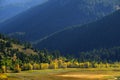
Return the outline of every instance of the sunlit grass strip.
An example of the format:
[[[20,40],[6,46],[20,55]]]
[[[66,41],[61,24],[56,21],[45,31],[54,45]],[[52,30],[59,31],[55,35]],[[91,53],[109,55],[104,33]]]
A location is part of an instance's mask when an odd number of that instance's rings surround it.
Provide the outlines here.
[[[6,74],[0,74],[0,80],[3,80],[8,78]]]

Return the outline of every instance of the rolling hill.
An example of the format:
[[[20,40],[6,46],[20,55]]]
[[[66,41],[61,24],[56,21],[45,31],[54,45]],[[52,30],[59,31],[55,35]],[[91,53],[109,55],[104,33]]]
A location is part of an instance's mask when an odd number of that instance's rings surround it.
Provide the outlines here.
[[[110,48],[116,46],[120,46],[120,10],[119,10],[115,12],[110,15],[103,18],[102,19],[95,22],[91,23],[81,26],[72,27],[68,29],[66,29],[62,31],[52,35],[49,37],[48,37],[35,45],[37,48],[41,49],[45,48],[49,50],[59,50],[63,53],[74,53],[72,54],[84,51],[87,51],[95,49],[106,48]]]
[[[119,4],[119,0],[83,0],[49,0],[49,1],[44,4],[45,5],[40,5],[33,8],[22,13],[18,15],[13,18],[12,18],[7,21],[6,21],[0,25],[0,32],[8,34],[13,37],[15,37],[24,41],[26,40],[27,41],[35,42],[40,40],[49,35],[55,32],[63,29],[69,26],[80,24],[83,24],[94,21],[94,20],[99,19],[104,16],[107,15],[112,12],[116,10],[116,6]]]
[[[32,55],[30,54],[37,55],[37,51],[36,53],[28,43],[23,43],[25,44],[21,43],[15,39],[9,38],[4,35],[0,34],[0,57],[6,54],[7,55],[11,55],[16,54],[20,55],[21,54]]]

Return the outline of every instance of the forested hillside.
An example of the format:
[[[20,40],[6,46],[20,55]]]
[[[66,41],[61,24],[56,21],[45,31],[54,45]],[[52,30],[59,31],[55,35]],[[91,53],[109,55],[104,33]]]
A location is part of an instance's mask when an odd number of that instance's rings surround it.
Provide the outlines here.
[[[119,36],[120,28],[120,10],[117,11],[110,15],[103,18],[102,19],[95,22],[91,23],[81,26],[77,25],[79,26],[74,26],[70,28],[57,33],[52,35],[51,36],[46,38],[39,43],[35,44],[37,45],[36,47],[40,49],[47,48],[49,50],[59,50],[63,53],[69,53],[74,54],[78,53],[82,51],[87,51],[91,50],[95,48],[97,49],[102,48],[110,48],[116,46],[120,46],[120,34]]]
[[[13,36],[19,39],[35,42],[36,41],[38,41],[51,34],[56,32],[57,31],[61,30],[69,26],[80,24],[84,24],[99,19],[104,16],[107,15],[116,10],[120,3],[119,0],[49,0],[49,1],[42,5],[37,6],[20,14],[13,18],[12,18],[5,22],[0,25],[0,31],[4,33],[6,33],[11,36]]]
[[[54,51],[50,52],[47,50],[46,49],[42,50],[37,50],[32,48],[30,44],[26,43],[22,44],[18,41],[14,39],[11,39],[1,34],[0,35],[0,73],[13,72],[19,72],[29,70],[33,70],[50,69],[54,69],[65,68],[63,69],[70,68],[116,68],[120,67],[119,63],[118,63],[120,60],[119,55],[120,51],[120,47],[115,47],[107,49],[108,48],[95,49],[90,51],[84,52],[80,52],[80,53],[76,55],[66,54],[65,57],[58,51]],[[0,78],[1,80],[1,76]]]
[[[4,72],[9,72],[9,70],[12,70],[16,72],[19,72],[20,70],[19,66],[21,66],[26,63],[33,62],[33,63],[36,62],[42,63],[43,62],[47,62],[49,61],[48,58],[44,55],[45,54],[32,48],[32,46],[28,43],[21,43],[18,41],[14,39],[9,38],[1,34],[0,35],[0,73],[2,68],[3,73]],[[16,69],[17,66],[17,71]]]

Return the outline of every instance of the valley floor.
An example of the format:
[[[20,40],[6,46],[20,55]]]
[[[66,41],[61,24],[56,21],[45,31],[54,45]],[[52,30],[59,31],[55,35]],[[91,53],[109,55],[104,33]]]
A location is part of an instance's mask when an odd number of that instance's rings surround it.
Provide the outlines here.
[[[28,71],[24,71],[20,73],[9,73],[7,74],[9,78],[9,80],[120,80],[120,70],[112,70],[100,69],[102,70],[98,69],[57,69],[55,70],[40,70]]]

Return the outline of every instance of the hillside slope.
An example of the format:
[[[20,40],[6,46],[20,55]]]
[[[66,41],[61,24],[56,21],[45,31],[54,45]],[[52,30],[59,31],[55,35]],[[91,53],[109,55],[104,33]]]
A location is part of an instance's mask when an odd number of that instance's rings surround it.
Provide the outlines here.
[[[99,49],[100,48],[110,48],[116,46],[120,46],[120,10],[119,10],[114,13],[108,16],[107,16],[102,19],[95,22],[91,23],[81,26],[72,27],[70,28],[57,33],[41,41],[40,43],[36,44],[36,47],[40,49],[46,48],[50,50],[59,50],[63,53],[77,53],[82,51],[86,51],[93,50],[95,48]]]
[[[0,23],[4,22],[6,20],[11,19],[9,18],[13,17],[22,12],[29,9],[34,6],[39,5],[47,1],[48,0],[0,0]]]
[[[34,41],[42,39],[44,37],[49,35],[50,34],[63,29],[67,27],[67,26],[71,26],[74,25],[87,23],[93,21],[102,17],[116,10],[116,5],[120,4],[119,3],[119,0],[100,0],[101,1],[97,0],[49,0],[48,2],[43,5],[38,6],[31,9],[9,20],[3,23],[2,24],[0,28],[0,32],[6,33],[10,35],[10,36],[14,36],[20,39],[26,40],[35,42]]]
[[[32,48],[30,44],[26,43],[22,44],[18,41],[14,39],[9,38],[1,34],[0,35],[0,57],[6,54],[6,55],[10,54],[9,55],[19,54],[18,55],[22,54],[29,55],[35,55],[38,53],[36,52],[32,49]]]

